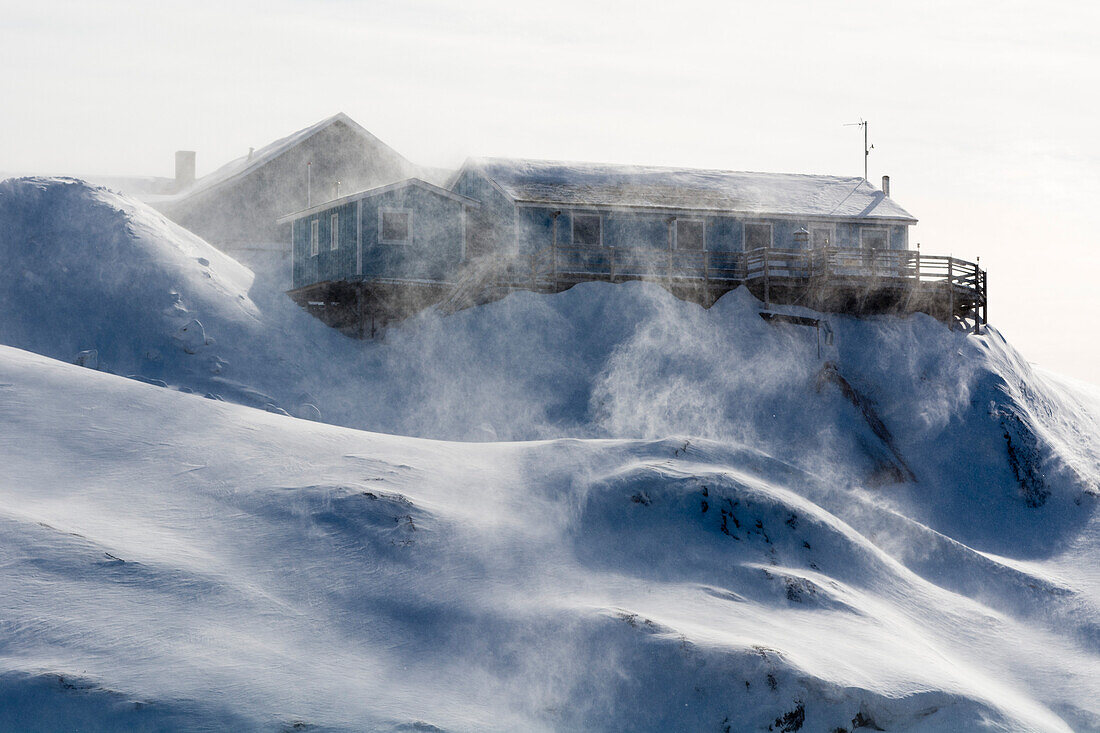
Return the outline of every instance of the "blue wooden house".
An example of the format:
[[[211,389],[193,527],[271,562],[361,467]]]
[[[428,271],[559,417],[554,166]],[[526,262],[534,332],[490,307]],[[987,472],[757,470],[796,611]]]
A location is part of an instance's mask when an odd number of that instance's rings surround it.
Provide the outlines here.
[[[403,317],[449,295],[467,259],[466,247],[468,212],[480,209],[480,202],[422,180],[413,178],[347,195],[278,219],[282,223],[289,223],[292,253],[292,297],[332,325],[359,332],[364,332],[368,319],[388,320]]]
[[[984,302],[984,274],[975,266],[942,258],[923,258],[908,249],[910,228],[917,220],[890,198],[887,177],[880,190],[862,178],[583,164],[507,159],[473,159],[466,162],[445,189],[414,178],[352,194],[279,219],[292,224],[294,298],[329,323],[357,333],[439,302],[450,308],[491,300],[517,288],[556,292],[585,280],[654,279],[677,295],[708,306],[726,291],[743,284],[764,301],[798,303],[824,310],[879,312],[901,308],[931,312],[943,319],[976,318]]]
[[[240,156],[198,180],[194,180],[194,153],[184,156],[185,170],[177,173],[177,193],[154,198],[149,201],[167,216],[250,266],[268,267],[290,262],[287,226],[276,217],[338,194],[337,190],[358,191],[418,176],[436,182],[433,171],[416,166],[342,112]]]
[[[736,252],[772,247],[798,249],[833,247],[904,250],[908,247],[908,230],[917,220],[887,195],[860,177],[737,172],[499,159],[468,160],[455,177],[452,190],[483,202],[482,210],[472,218],[470,252],[497,252],[532,253],[543,246],[561,245]],[[803,229],[806,237],[795,237]]]
[[[284,218],[292,223],[293,268],[292,278],[295,289],[321,282],[353,279],[433,282],[442,283],[452,282],[466,258],[466,231],[467,211],[481,208],[478,201],[415,178],[362,191],[320,204]]]

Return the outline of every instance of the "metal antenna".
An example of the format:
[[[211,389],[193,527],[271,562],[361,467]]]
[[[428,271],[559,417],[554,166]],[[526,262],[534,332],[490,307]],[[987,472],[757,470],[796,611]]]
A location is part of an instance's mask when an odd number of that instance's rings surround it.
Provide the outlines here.
[[[862,119],[857,123],[847,123],[842,126],[859,126],[863,128],[864,134],[864,179],[868,181],[868,161],[870,150],[873,149],[873,145],[868,145],[868,122]]]

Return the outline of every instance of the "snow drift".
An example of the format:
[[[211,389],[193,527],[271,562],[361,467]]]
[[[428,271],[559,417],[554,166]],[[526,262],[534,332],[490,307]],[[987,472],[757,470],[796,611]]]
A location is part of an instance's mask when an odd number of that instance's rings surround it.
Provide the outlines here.
[[[442,730],[1084,730],[1100,728],[1100,548],[1095,507],[1100,479],[1097,391],[1034,371],[992,328],[980,338],[952,332],[930,318],[827,318],[837,339],[820,350],[813,329],[764,323],[752,296],[735,290],[708,311],[677,300],[656,286],[587,284],[553,296],[524,293],[450,316],[428,311],[370,344],[347,340],[302,313],[257,276],[139,204],[71,180],[21,179],[0,184],[0,308],[0,379],[0,552],[6,567],[0,599],[0,721],[14,728]],[[201,394],[292,413],[313,404],[327,422],[413,436],[500,442],[456,443],[360,432],[200,398]]]
[[[842,487],[745,445],[694,439],[457,444],[361,433],[184,395],[5,348],[0,349],[0,442],[4,572],[0,721],[21,729],[278,729],[299,726],[338,730],[855,730],[1083,730],[1100,723],[1095,509],[1084,494],[1071,530],[1059,527],[1060,512],[988,493],[968,521],[971,545],[936,531],[918,518],[935,497],[910,503],[906,491]],[[984,549],[1025,521],[1051,534],[1049,546],[998,555]]]

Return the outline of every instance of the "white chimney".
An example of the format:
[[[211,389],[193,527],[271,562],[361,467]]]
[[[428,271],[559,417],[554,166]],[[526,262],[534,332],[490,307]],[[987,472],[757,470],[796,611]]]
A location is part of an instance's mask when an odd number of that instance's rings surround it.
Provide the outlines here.
[[[890,196],[890,179],[888,175],[884,175],[882,178],[882,190],[885,196],[888,197]]]
[[[176,151],[175,156],[175,182],[177,190],[180,190],[194,182],[196,166],[195,165],[196,155],[195,151]]]

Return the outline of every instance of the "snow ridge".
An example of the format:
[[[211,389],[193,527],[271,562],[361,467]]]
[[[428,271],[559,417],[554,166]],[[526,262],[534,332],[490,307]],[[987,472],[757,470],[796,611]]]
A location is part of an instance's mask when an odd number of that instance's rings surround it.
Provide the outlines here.
[[[70,179],[18,179],[0,183],[0,342],[0,638],[0,728],[24,730],[664,730],[907,731],[1100,729],[1099,393],[1034,370],[991,328],[981,338],[952,332],[928,317],[853,319],[826,314],[837,339],[820,353],[808,328],[763,322],[756,299],[738,289],[706,311],[650,285],[585,284],[554,296],[525,293],[449,316],[428,311],[368,344],[345,339],[302,313],[256,275],[138,203]]]

